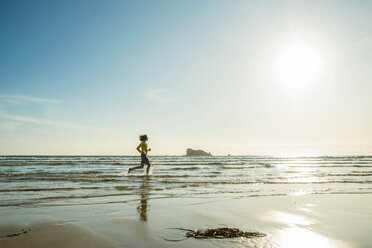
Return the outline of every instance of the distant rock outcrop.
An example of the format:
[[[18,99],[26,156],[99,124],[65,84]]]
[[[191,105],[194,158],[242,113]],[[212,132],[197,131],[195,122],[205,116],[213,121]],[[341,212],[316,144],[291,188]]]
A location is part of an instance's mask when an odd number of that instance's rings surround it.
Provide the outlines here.
[[[212,156],[212,154],[210,152],[208,153],[202,150],[194,150],[190,148],[189,147],[186,151],[186,156]]]

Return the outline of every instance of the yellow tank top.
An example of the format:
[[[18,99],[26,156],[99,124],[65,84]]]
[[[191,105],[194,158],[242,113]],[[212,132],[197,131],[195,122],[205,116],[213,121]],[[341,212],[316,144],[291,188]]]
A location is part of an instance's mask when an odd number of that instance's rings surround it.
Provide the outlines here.
[[[147,154],[148,150],[148,147],[146,142],[144,141],[142,142],[138,145],[136,149],[141,153],[143,153]]]

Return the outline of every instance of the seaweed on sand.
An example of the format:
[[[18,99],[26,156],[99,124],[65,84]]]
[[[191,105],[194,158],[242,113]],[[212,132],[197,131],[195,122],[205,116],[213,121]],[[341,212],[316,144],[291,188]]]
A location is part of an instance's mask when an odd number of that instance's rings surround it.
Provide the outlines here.
[[[185,236],[185,238],[176,240],[174,240],[163,237],[165,240],[175,242],[181,241],[191,237],[199,239],[215,238],[217,239],[236,238],[240,237],[251,238],[260,237],[264,237],[267,235],[266,234],[258,232],[246,232],[239,229],[238,228],[222,227],[223,228],[204,229],[198,230],[194,230],[182,228],[169,228],[171,229],[175,229],[179,230],[186,231]]]

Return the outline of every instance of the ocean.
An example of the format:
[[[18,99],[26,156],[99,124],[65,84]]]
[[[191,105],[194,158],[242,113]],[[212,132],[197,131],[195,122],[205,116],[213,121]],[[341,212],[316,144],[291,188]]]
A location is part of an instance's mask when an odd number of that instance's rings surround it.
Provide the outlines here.
[[[150,199],[173,198],[213,198],[217,197],[237,198],[271,196],[284,196],[314,194],[372,194],[372,156],[303,157],[236,156],[191,157],[183,156],[149,156],[154,169],[150,177],[144,176],[144,170],[138,170],[127,176],[117,176],[123,171],[140,163],[140,156],[0,156],[0,207],[24,207],[87,205],[124,203],[137,200],[144,195]]]

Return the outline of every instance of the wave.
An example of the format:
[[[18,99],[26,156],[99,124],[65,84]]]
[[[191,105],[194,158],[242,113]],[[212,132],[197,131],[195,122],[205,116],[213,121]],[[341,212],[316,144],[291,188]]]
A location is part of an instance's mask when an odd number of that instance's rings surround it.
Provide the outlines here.
[[[34,172],[12,172],[1,174],[0,173],[0,177],[9,177],[28,176],[55,176],[72,175],[99,174],[103,172],[97,171],[76,171],[58,172],[50,172],[40,171],[36,171]]]
[[[152,175],[152,177],[157,178],[186,178],[191,176],[188,175]]]
[[[136,189],[136,187],[124,186],[115,186],[116,191],[117,190],[121,190],[119,191],[124,190],[131,190]]]
[[[18,163],[0,163],[0,166],[26,166],[29,164],[26,162],[22,162]]]
[[[367,184],[372,183],[372,181],[366,180],[367,181],[349,180],[337,180],[329,181],[331,180],[325,181],[287,181],[289,180],[283,181],[201,181],[199,182],[195,181],[189,182],[191,181],[185,182],[165,180],[161,181],[162,184],[176,184],[185,183],[193,185],[200,185],[198,186],[205,185],[226,185],[230,184],[232,185],[259,184],[310,184],[333,184],[338,183],[342,184],[346,183],[359,184]]]
[[[358,177],[365,176],[372,176],[372,173],[368,172],[370,173],[365,173],[361,172],[363,173],[335,173],[319,174],[315,174],[316,177],[356,177],[360,176]]]
[[[199,167],[194,166],[192,167],[175,167],[169,170],[198,170],[201,168]]]
[[[55,181],[64,182],[62,181],[69,182],[77,182],[75,183],[84,182],[93,182],[91,183],[100,182],[119,182],[120,180],[111,176],[107,178],[105,178],[91,177],[90,179],[86,178],[77,178],[57,177],[27,177],[17,178],[10,180],[7,181],[7,183],[9,183],[13,181],[35,181],[33,182],[42,181]]]
[[[14,189],[0,189],[0,192],[19,192],[40,191],[64,191],[81,190],[85,190],[92,189],[96,190],[100,188],[98,187],[81,187],[77,188],[32,188]]]
[[[348,165],[348,164],[340,166],[338,165],[304,165],[300,164],[302,165],[290,165],[287,167],[296,168],[339,168],[337,167],[344,168],[360,168],[358,167],[365,168],[371,168],[372,166],[372,165],[364,165],[360,164]]]
[[[241,167],[229,166],[223,166],[219,168],[229,170],[231,169],[232,170],[236,169],[234,170],[245,169],[248,167],[243,167],[239,166]]]

